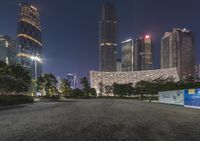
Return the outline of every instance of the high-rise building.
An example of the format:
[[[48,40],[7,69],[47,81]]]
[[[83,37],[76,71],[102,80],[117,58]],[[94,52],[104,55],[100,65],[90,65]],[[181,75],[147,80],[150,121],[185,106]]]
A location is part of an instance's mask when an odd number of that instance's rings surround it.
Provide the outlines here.
[[[99,43],[100,59],[100,70],[105,72],[116,71],[117,52],[116,50],[117,46],[116,39],[117,21],[116,10],[114,4],[110,3],[111,2],[106,2],[103,6],[101,11],[100,28],[100,39]]]
[[[161,63],[160,65],[161,69],[168,68],[172,68],[177,66],[177,49],[176,45],[177,47],[176,40],[176,34],[175,34],[171,32],[166,32],[164,36],[161,40],[161,56],[160,56],[161,58],[160,63]]]
[[[195,71],[195,56],[194,37],[192,31],[185,29],[173,28],[173,31],[171,32],[165,33],[164,37],[161,40],[161,68],[166,68],[177,67],[178,73],[181,80],[187,79],[193,77],[194,79]]]
[[[7,64],[12,63],[16,63],[16,41],[10,37],[6,35],[0,35],[0,60],[5,61]]]
[[[121,61],[122,59],[122,71],[134,71],[134,47],[133,40],[131,39],[127,40],[122,42],[122,49],[121,47],[122,52],[122,56],[120,57],[122,57]]]
[[[43,44],[42,46],[41,28],[39,11],[38,7],[35,6],[28,3],[22,2],[24,3],[20,3],[20,10],[18,22],[17,37],[17,45],[19,49],[18,57],[19,61],[23,66],[31,71],[33,77],[36,78],[42,75],[42,50]]]
[[[77,88],[78,84],[78,79],[76,74],[68,73],[67,75],[67,79],[70,83],[70,87],[73,89]]]
[[[59,92],[61,92],[62,80],[60,76],[57,76],[56,78],[57,82],[56,87]]]
[[[152,40],[150,36],[151,35],[147,35],[143,36],[135,40],[134,45],[134,69],[135,71],[152,70],[153,68],[153,53]]]

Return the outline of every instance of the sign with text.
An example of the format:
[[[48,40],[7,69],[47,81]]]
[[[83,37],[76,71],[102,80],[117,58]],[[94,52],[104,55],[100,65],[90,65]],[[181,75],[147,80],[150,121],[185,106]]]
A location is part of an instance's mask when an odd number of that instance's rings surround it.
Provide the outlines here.
[[[171,91],[159,92],[159,102],[162,103],[173,104],[180,105],[184,105],[184,91],[182,90],[174,90],[176,91]]]
[[[189,107],[200,108],[200,88],[198,89],[192,89],[184,90],[184,103],[185,107]]]

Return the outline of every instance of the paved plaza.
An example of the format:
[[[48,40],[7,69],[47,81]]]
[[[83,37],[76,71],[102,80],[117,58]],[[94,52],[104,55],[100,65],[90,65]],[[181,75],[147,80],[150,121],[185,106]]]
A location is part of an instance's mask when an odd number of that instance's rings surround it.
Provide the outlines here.
[[[133,100],[103,99],[92,99],[90,100],[67,100],[64,102],[52,102],[28,104],[14,107],[0,108],[0,141],[200,141],[200,110],[184,108],[180,106],[168,105],[153,103],[146,103],[141,101]]]

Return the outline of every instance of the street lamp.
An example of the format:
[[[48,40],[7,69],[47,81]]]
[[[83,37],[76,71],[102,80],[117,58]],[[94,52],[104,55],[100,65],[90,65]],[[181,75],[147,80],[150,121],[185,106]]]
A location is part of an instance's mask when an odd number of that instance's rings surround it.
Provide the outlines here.
[[[31,56],[30,58],[33,62],[34,60],[35,66],[35,79],[37,79],[37,62],[38,62],[42,63],[42,59],[40,57],[36,56]]]

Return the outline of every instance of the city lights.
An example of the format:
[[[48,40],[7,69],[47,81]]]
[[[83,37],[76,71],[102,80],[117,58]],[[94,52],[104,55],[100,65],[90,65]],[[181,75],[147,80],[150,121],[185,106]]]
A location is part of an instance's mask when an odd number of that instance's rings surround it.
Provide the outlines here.
[[[30,7],[36,11],[37,11],[37,8],[35,6],[31,5]]]
[[[41,63],[42,63],[42,59],[36,56],[31,56],[31,58],[30,56],[31,60],[37,61]]]
[[[126,40],[120,43],[124,43],[132,41],[132,39],[127,39],[129,40]]]
[[[146,35],[145,38],[148,39],[151,37],[148,35]]]
[[[17,37],[22,37],[27,38],[33,41],[38,44],[42,47],[42,43],[39,41],[28,35],[24,34],[20,33],[22,34],[18,34]]]

